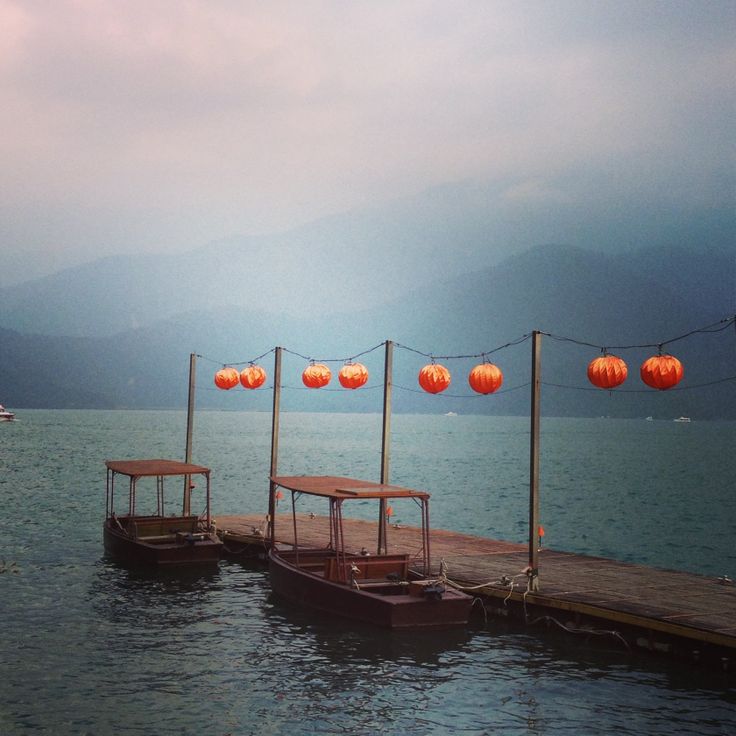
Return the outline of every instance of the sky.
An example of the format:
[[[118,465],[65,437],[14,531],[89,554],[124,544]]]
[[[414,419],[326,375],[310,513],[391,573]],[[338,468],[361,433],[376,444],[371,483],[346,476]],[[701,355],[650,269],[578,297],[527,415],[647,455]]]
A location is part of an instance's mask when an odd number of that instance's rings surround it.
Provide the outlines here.
[[[283,231],[334,214],[378,205],[458,182],[492,188],[501,201],[534,211],[553,211],[557,206],[632,218],[616,202],[639,203],[635,217],[696,216],[733,212],[736,43],[736,4],[731,0],[610,1],[391,0],[357,1],[137,0],[0,0],[0,285],[8,285],[113,253],[177,253],[235,235]],[[565,241],[563,226],[550,235]]]

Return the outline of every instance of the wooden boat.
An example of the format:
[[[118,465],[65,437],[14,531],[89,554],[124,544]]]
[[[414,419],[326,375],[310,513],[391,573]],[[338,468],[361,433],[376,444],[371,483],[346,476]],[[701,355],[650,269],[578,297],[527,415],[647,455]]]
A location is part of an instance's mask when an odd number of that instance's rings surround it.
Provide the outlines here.
[[[329,613],[385,627],[396,628],[440,628],[467,624],[473,600],[470,596],[447,585],[439,578],[430,576],[429,493],[394,486],[332,476],[293,477],[278,476],[271,478],[273,485],[291,491],[295,545],[289,550],[272,543],[269,550],[269,572],[274,593],[294,603]],[[387,554],[385,503],[390,499],[411,499],[420,506],[422,521],[422,548],[413,559],[407,554]],[[381,501],[378,554],[370,555],[349,552],[344,540],[342,508],[345,501],[368,499]],[[296,502],[302,494],[326,498],[329,504],[330,542],[327,549],[305,549],[298,544]],[[275,539],[271,524],[271,539]]]
[[[127,563],[160,566],[219,562],[222,543],[215,534],[210,513],[210,469],[203,466],[164,459],[144,460],[107,460],[106,516],[103,528],[104,547],[107,553],[116,560]],[[164,491],[164,477],[180,476],[184,493],[184,507],[180,515],[165,515]],[[137,484],[141,478],[155,478],[156,490],[156,514],[139,516],[136,511]],[[188,513],[189,493],[191,489],[191,476],[203,475],[206,482],[206,504],[202,516]],[[128,477],[127,513],[118,516],[115,511],[115,481],[118,474]]]

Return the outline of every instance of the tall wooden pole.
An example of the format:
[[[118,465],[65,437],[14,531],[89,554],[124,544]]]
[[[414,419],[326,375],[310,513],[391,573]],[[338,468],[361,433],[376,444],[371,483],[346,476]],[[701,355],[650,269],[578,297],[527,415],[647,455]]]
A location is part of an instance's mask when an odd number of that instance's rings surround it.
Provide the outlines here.
[[[540,433],[541,365],[541,335],[540,331],[533,331],[532,336],[532,366],[531,389],[531,421],[530,444],[530,490],[529,523],[529,589],[536,592],[539,588],[538,561],[539,555],[539,455]]]
[[[192,442],[195,399],[196,353],[190,353],[188,397],[187,414],[186,434],[185,455],[184,460],[187,464],[192,462]],[[191,512],[191,476],[185,476],[184,481],[183,504],[183,515],[188,516]]]
[[[392,383],[393,342],[387,339],[385,346],[384,384],[383,407],[382,443],[381,454],[381,466],[380,481],[383,485],[389,483],[390,457],[390,435],[391,413]]]
[[[393,342],[387,339],[385,346],[384,387],[381,462],[380,483],[389,484],[390,458],[390,434],[391,412],[392,384]],[[386,500],[381,498],[379,506],[379,519],[378,554],[383,550],[387,552],[386,507]]]
[[[268,518],[268,529],[267,536],[272,546],[275,542],[275,535],[276,485],[273,479],[277,475],[279,432],[281,381],[282,347],[275,347],[274,372],[273,402],[272,415],[271,454],[270,468]]]

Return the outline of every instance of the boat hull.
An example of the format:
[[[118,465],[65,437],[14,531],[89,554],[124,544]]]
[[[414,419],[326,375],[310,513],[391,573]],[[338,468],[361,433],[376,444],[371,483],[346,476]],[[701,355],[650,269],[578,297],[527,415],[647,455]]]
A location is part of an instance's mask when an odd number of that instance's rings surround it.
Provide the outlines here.
[[[381,583],[361,583],[359,590],[346,584],[332,581],[298,568],[282,558],[273,548],[269,553],[269,568],[272,590],[278,596],[298,605],[382,627],[400,629],[435,628],[446,628],[467,625],[473,600],[470,596],[451,588],[446,588],[443,597],[437,598],[423,595],[421,582],[414,585],[407,583],[402,584],[385,581]]]
[[[105,523],[103,530],[104,547],[107,554],[118,562],[136,565],[169,567],[178,565],[217,564],[221,555],[222,543],[214,534],[186,535],[174,535],[174,539],[161,542],[146,541],[145,539],[135,539]]]

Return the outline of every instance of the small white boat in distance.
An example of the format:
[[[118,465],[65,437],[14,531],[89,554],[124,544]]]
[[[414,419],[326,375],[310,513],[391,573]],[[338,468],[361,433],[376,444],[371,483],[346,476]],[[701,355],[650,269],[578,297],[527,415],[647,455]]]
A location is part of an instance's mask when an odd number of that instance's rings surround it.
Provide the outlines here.
[[[690,423],[691,421],[690,417],[681,416],[680,417],[673,420],[674,422],[683,423]]]
[[[4,406],[0,404],[0,421],[15,421],[15,414],[12,412],[6,410]]]

